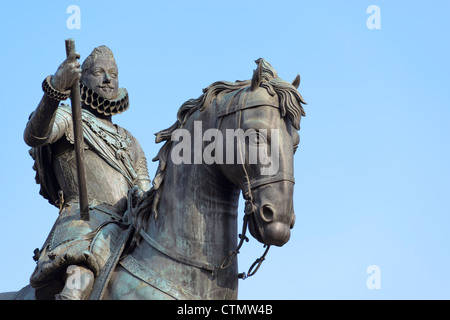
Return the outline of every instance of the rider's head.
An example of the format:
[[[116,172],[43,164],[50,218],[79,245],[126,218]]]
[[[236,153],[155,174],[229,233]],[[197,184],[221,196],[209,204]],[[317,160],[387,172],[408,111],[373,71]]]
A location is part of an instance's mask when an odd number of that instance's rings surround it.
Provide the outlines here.
[[[114,99],[117,97],[119,89],[118,74],[118,69],[112,52],[108,47],[103,45],[96,48],[91,53],[86,59],[82,65],[81,83],[96,92],[105,99]]]

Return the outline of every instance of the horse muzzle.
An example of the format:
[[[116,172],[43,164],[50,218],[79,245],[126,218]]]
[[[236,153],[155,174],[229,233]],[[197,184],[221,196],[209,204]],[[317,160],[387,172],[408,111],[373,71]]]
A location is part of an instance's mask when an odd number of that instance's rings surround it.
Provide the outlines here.
[[[249,229],[253,237],[263,244],[269,245],[282,246],[290,240],[290,231],[293,227],[295,223],[295,216],[293,208],[293,189],[294,185],[291,181],[283,180],[261,186],[252,191],[252,206],[251,210],[246,209],[247,213],[252,212],[249,216]]]
[[[293,227],[295,223],[295,215],[293,212],[287,214],[290,220],[280,221],[276,221],[272,218],[277,214],[274,211],[273,207],[264,206],[253,214],[255,215],[259,215],[250,217],[249,229],[252,236],[260,242],[267,245],[273,245],[281,247],[290,240],[290,231]]]

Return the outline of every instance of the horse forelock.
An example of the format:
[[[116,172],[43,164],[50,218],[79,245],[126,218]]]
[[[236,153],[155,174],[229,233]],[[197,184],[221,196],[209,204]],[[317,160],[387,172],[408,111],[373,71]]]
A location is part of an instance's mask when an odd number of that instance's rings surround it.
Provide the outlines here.
[[[283,80],[279,78],[274,78],[269,81],[263,81],[260,86],[264,88],[272,95],[278,95],[279,106],[282,117],[288,117],[291,121],[295,129],[300,130],[300,125],[301,117],[306,115],[302,104],[306,104],[302,96],[292,84]]]

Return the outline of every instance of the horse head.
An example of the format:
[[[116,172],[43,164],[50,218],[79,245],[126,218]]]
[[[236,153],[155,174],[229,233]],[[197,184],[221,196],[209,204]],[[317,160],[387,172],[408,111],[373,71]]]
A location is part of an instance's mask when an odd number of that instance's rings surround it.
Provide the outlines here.
[[[269,63],[262,59],[256,61],[258,66],[249,85],[239,90],[218,97],[216,102],[219,106],[218,117],[222,134],[226,139],[225,157],[227,161],[221,165],[221,171],[228,179],[241,188],[245,201],[245,218],[252,236],[266,245],[282,246],[290,239],[290,231],[296,222],[293,207],[294,173],[293,162],[293,156],[299,142],[300,118],[305,115],[302,106],[305,102],[297,90],[301,78],[296,78],[292,84],[278,78],[277,73]]]

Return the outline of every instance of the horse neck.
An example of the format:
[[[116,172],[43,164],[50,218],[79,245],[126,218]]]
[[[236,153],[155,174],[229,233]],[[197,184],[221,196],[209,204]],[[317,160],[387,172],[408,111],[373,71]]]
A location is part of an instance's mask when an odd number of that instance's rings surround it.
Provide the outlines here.
[[[166,166],[161,195],[158,207],[158,220],[150,223],[147,231],[166,247],[177,252],[186,254],[192,257],[202,257],[215,264],[220,263],[224,256],[237,245],[237,213],[240,190],[219,173],[217,165],[197,164],[174,164],[170,158]]]

